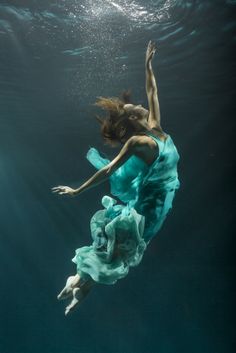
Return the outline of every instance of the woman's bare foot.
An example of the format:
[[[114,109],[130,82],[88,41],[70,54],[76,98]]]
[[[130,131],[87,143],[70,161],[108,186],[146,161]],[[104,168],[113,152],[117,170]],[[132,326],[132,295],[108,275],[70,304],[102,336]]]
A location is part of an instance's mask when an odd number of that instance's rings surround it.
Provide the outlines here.
[[[72,292],[73,288],[78,284],[80,279],[79,275],[74,275],[76,276],[71,276],[67,279],[65,287],[64,287],[60,293],[59,295],[58,293],[57,299],[60,300],[66,299],[72,296],[73,293]]]
[[[77,287],[73,288],[73,298],[70,304],[66,307],[65,314],[67,317],[68,313],[69,313],[75,309],[87,295],[95,283],[93,280],[89,280],[85,282],[80,286],[82,287]]]
[[[73,298],[71,302],[66,308],[65,312],[65,316],[67,316],[71,311],[75,309],[75,308],[83,298],[84,296],[83,292],[82,292],[81,288],[80,288],[77,287],[73,289]]]

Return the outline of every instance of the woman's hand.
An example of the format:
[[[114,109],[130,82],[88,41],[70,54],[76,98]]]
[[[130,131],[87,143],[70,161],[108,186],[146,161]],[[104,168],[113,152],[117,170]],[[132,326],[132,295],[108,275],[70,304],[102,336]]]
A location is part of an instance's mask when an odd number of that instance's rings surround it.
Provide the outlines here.
[[[156,50],[156,46],[155,42],[153,42],[150,40],[147,47],[146,54],[146,64],[150,62],[153,58]]]
[[[57,193],[61,195],[68,194],[66,195],[74,196],[76,193],[74,189],[68,186],[56,186],[58,187],[54,187],[51,189],[53,193]]]

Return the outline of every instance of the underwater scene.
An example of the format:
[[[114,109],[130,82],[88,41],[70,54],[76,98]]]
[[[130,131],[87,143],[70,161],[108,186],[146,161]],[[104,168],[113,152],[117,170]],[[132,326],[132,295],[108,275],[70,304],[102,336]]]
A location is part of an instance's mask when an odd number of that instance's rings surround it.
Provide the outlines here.
[[[236,38],[235,0],[50,0],[1,0],[0,5],[0,256],[1,265],[0,353],[233,353],[235,349],[235,265],[234,258],[235,180],[234,167],[236,71],[234,53]],[[147,92],[146,77],[147,47],[155,42],[155,56],[151,59],[156,81],[163,134],[169,136],[165,142],[146,136],[149,145],[158,145],[160,156],[154,162],[157,176],[172,163],[178,163],[178,175],[168,180],[168,195],[143,183],[144,173],[136,179],[138,167],[143,169],[153,183],[154,178],[146,164],[137,159],[126,165],[132,173],[131,179],[119,179],[127,176],[125,167],[116,170],[112,176],[78,195],[65,195],[60,188],[53,193],[51,189],[62,185],[77,189],[118,155],[123,145],[109,146],[102,137],[99,117],[107,115],[96,104],[98,97],[121,97],[123,90],[130,90],[133,106],[138,107],[140,116],[144,117],[152,102]],[[66,301],[58,301],[58,296],[69,276],[74,276],[81,260],[85,270],[94,263],[94,251],[89,258],[87,253],[96,246],[104,249],[106,239],[97,232],[98,224],[114,220],[122,211],[125,216],[127,203],[131,209],[132,219],[126,233],[130,239],[123,249],[130,256],[118,266],[116,262],[104,270],[104,277],[99,273],[93,275],[96,286],[74,311],[65,316]],[[148,201],[159,200],[164,209],[160,224],[155,221],[155,212],[151,214]],[[158,170],[160,161],[171,148],[175,157]],[[140,185],[146,185],[145,203],[139,203],[135,197],[145,194]],[[140,126],[135,117],[129,115],[132,126]],[[121,189],[135,196],[131,201]],[[123,101],[122,112],[128,114]]]

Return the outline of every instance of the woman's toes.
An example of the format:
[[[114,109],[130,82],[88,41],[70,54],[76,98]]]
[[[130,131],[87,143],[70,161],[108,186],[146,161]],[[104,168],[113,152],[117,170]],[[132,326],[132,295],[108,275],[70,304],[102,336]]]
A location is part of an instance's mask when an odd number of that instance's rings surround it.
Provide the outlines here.
[[[65,311],[65,316],[67,316],[70,311],[70,308],[68,306]]]
[[[73,302],[73,306],[71,303],[70,305],[66,307],[65,312],[65,316],[67,316],[72,309],[73,309],[75,305]]]
[[[63,300],[69,298],[72,294],[72,288],[70,287],[68,287],[61,292],[59,294],[57,297],[58,300]]]
[[[73,299],[70,304],[66,307],[65,314],[66,315],[80,303],[80,301],[83,297],[81,290],[78,288],[74,288],[73,291]]]

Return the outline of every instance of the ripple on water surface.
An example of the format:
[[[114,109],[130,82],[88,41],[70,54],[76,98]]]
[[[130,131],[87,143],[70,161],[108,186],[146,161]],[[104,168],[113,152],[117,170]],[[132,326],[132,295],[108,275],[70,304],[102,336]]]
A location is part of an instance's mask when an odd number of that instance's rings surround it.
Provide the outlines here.
[[[113,0],[86,0],[78,2],[74,0],[48,1],[40,1],[41,4],[29,1],[20,1],[3,2],[0,6],[1,17],[0,22],[0,38],[3,44],[2,48],[0,69],[2,74],[6,76],[6,69],[18,67],[18,71],[25,66],[33,63],[35,70],[43,65],[53,65],[65,78],[69,96],[85,94],[93,89],[101,92],[101,86],[113,81],[125,80],[127,74],[134,75],[141,69],[146,44],[148,39],[155,39],[159,46],[158,67],[164,70],[175,70],[184,62],[192,62],[192,69],[196,63],[196,56],[201,62],[201,55],[208,50],[214,50],[216,56],[224,55],[219,44],[219,38],[222,38],[222,44],[226,51],[232,40],[236,40],[234,34],[236,22],[232,16],[227,24],[222,20],[226,12],[233,10],[236,2],[228,0],[222,6],[222,1],[207,1],[194,0],[190,1],[176,0],[143,1]],[[78,92],[80,86],[84,88]]]

